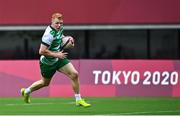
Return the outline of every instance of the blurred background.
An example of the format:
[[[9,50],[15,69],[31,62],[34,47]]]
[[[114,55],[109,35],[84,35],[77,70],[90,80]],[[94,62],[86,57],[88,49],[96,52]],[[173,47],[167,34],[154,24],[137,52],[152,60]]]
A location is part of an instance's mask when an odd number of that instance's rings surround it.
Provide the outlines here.
[[[180,2],[179,0],[108,0],[78,0],[74,1],[70,0],[55,0],[51,1],[37,0],[26,1],[22,0],[0,0],[0,59],[21,59],[39,59],[38,49],[41,42],[41,38],[47,25],[51,24],[50,23],[51,14],[55,12],[62,12],[64,19],[65,30],[64,34],[74,36],[76,43],[75,49],[69,51],[70,53],[69,58],[72,59],[180,59],[180,43],[179,39],[180,35],[180,16],[178,13],[180,10],[179,6]]]

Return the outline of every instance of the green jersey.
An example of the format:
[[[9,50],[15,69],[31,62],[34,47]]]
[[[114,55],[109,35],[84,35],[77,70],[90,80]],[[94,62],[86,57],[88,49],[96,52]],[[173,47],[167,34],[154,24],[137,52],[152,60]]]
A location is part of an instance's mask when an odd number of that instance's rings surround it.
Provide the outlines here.
[[[63,34],[63,30],[64,30],[63,26],[61,27],[59,31],[57,31],[53,28],[50,26],[48,26],[45,31],[42,38],[42,44],[46,45],[50,51],[57,52],[59,52],[61,48],[62,38]],[[58,58],[51,57],[42,55],[40,58],[40,61],[44,64],[51,65],[55,64],[58,60]]]

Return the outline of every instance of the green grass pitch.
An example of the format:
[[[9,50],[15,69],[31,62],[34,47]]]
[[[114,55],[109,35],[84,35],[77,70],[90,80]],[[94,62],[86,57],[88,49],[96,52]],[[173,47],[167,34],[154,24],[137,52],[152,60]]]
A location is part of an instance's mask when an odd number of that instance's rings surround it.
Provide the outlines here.
[[[0,98],[0,115],[176,115],[180,114],[180,98],[166,97],[116,97],[94,98],[85,98],[88,102],[92,104],[92,107],[86,108],[75,106],[74,99],[75,98],[32,98],[32,103],[30,104],[25,104],[22,99],[23,98],[16,97],[18,98]]]

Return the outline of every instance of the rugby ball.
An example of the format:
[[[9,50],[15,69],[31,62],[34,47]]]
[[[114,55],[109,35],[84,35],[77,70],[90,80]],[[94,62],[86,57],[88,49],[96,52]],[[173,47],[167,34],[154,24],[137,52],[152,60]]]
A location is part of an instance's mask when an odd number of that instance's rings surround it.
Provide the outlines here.
[[[74,41],[73,37],[69,36],[66,36],[62,38],[62,42],[61,45],[62,49],[72,48],[74,45]]]

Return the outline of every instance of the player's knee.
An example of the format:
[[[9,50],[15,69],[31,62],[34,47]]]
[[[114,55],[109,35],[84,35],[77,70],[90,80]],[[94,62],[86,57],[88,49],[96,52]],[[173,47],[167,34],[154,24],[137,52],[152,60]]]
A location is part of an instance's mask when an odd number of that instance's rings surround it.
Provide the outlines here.
[[[72,73],[71,74],[71,78],[74,80],[78,79],[79,76],[77,75],[79,75],[77,71]]]

